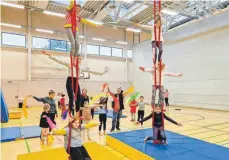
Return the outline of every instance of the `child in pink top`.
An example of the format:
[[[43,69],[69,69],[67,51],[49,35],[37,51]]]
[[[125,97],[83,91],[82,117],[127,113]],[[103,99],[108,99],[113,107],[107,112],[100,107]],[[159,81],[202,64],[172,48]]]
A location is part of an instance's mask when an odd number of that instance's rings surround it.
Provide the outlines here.
[[[130,108],[131,117],[131,121],[135,121],[136,111],[136,107],[137,109],[138,104],[136,100],[132,100],[134,101],[131,101],[129,105],[131,109]]]

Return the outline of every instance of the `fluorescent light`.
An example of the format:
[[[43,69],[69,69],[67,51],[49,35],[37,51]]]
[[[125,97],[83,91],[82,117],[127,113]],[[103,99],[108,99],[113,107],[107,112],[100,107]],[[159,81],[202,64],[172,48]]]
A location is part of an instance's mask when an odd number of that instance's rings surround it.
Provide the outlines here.
[[[54,31],[42,29],[36,29],[36,31],[41,32],[48,33],[52,33],[53,35]]]
[[[83,39],[85,37],[81,35],[78,37]]]
[[[97,38],[92,38],[92,40],[99,41],[103,41],[103,42],[107,40],[103,39]]]
[[[178,13],[174,11],[168,9],[164,9],[160,12],[170,15],[174,16],[179,14]]]
[[[65,14],[54,12],[48,11],[46,10],[42,12],[45,14],[61,17],[65,17]]]
[[[26,8],[22,5],[16,4],[6,2],[2,2],[1,0],[0,5],[11,7],[22,9]]]
[[[126,28],[126,31],[130,31],[140,33],[142,31],[140,29],[130,28]]]
[[[133,2],[135,0],[123,0],[124,2],[129,3]]]
[[[23,26],[17,25],[16,25],[5,23],[0,22],[0,25],[10,27],[17,28],[21,28]]]
[[[128,43],[127,42],[117,41],[115,42],[118,44],[123,44],[127,45]]]
[[[86,18],[88,19],[85,19],[97,25],[103,25],[103,22],[101,22],[90,19]]]

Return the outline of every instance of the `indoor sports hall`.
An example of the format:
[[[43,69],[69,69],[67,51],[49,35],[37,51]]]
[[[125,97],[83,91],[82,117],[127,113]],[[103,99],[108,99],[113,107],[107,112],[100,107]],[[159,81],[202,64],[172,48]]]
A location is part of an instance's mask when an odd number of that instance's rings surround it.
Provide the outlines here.
[[[223,0],[98,0],[0,0],[1,20],[0,24],[1,36],[1,91],[1,160],[8,160],[152,160],[227,160],[229,156],[229,22],[229,0]]]

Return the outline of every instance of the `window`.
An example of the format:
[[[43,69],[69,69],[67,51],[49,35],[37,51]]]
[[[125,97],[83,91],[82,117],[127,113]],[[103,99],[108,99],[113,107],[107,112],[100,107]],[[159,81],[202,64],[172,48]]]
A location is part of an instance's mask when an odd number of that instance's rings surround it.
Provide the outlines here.
[[[33,48],[42,49],[44,49],[49,50],[50,48],[50,39],[43,38],[33,37],[32,44]]]
[[[70,42],[67,42],[67,52],[70,52],[71,48],[71,46]],[[80,43],[79,52],[80,53],[82,53],[82,43]]]
[[[1,41],[2,45],[5,45],[16,46],[21,47],[26,47],[26,37],[25,35],[21,35],[10,33],[2,33],[2,43]]]
[[[99,55],[99,46],[93,45],[87,45],[87,52],[88,54],[92,54]]]
[[[132,58],[132,50],[127,50],[127,58]]]
[[[61,51],[64,52],[62,51],[66,52],[67,50],[67,42],[66,41],[58,40],[53,40],[52,38],[51,43],[51,50],[57,51]]]
[[[123,57],[123,50],[119,48],[112,48],[112,56],[119,57]]]
[[[109,56],[111,56],[111,48],[110,47],[106,47],[100,46],[100,55]]]

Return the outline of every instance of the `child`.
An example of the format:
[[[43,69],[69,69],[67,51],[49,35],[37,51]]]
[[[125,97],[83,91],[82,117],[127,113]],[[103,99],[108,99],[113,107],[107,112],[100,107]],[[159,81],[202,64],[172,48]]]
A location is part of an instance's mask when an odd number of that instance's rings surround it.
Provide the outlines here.
[[[76,4],[75,13],[76,11],[76,17],[72,17],[73,15],[74,0],[70,0],[70,3],[67,9],[66,20],[66,22],[64,26],[67,32],[67,35],[71,44],[71,48],[70,55],[75,57],[79,56],[79,46],[80,48],[79,41],[79,27],[80,23],[82,23],[88,25],[95,26],[99,26],[83,18],[79,17],[80,12],[81,10],[81,6],[80,4]],[[76,27],[75,29],[76,33],[73,33],[72,28],[72,18],[75,18],[76,20]]]
[[[138,124],[148,120],[151,118],[153,118],[153,136],[147,136],[144,141],[145,143],[149,140],[154,140],[154,144],[159,137],[159,132],[162,139],[163,139],[161,143],[166,144],[164,145],[168,144],[166,138],[165,132],[163,124],[164,122],[163,117],[167,120],[174,124],[178,125],[179,126],[183,126],[179,123],[178,123],[165,115],[166,114],[162,113],[162,109],[161,105],[157,104],[155,107],[154,114],[153,112],[148,116],[142,120],[139,121],[135,124],[139,125]]]
[[[156,64],[157,56],[157,48],[159,49],[158,62],[162,61],[161,60],[161,58],[163,51],[163,42],[164,40],[162,34],[162,26],[161,28],[162,24],[161,15],[158,14],[156,17],[155,21],[154,22],[154,26],[144,25],[136,24],[136,26],[147,29],[151,29],[151,37],[152,35],[151,42],[154,56],[153,61],[154,59],[154,64]]]
[[[47,122],[46,118],[49,117],[48,111],[50,110],[50,105],[46,103],[45,103],[43,107],[43,111],[40,117],[40,125],[38,125],[42,128],[41,130],[41,134],[40,138],[42,142],[43,143],[47,143],[47,141],[46,136],[49,131],[49,124]]]
[[[155,80],[153,77],[152,97],[152,101],[151,102],[153,108],[155,104],[155,102],[156,90],[159,89],[159,100],[158,104],[159,102],[163,107],[164,105],[164,91],[163,80],[164,76],[179,77],[180,77],[184,74],[179,74],[164,72],[165,66],[165,64],[161,64],[161,67],[160,65],[160,63],[158,63],[158,67],[155,69],[157,70],[156,73],[156,86],[155,84]],[[140,67],[138,68],[144,72],[148,72],[154,75],[152,76],[154,77],[155,72],[154,69],[150,69],[142,67]],[[161,78],[160,75],[160,69],[161,68]]]
[[[108,98],[109,97],[102,97],[100,98],[99,107],[99,111],[98,109],[99,117],[100,124],[99,127],[99,135],[102,136],[101,130],[103,125],[104,136],[106,133],[106,128],[107,114],[108,110],[107,109],[107,103],[106,105]]]
[[[92,121],[91,109],[95,109],[93,108],[97,107],[99,106],[92,106],[94,107],[90,106],[89,107],[89,102],[87,101],[84,102],[84,107],[82,107],[82,113],[84,124],[87,124]],[[90,134],[90,130],[88,129],[87,128],[88,140],[91,141]],[[84,137],[85,135],[85,130],[83,133]]]
[[[142,96],[140,96],[140,102],[138,104],[138,108],[139,106],[138,111],[138,121],[139,121],[143,120],[145,111],[145,105],[146,103],[144,101],[144,97]],[[142,128],[143,126],[143,121],[141,124]]]
[[[168,102],[169,98],[169,93],[167,89],[166,88],[165,94],[164,92],[166,106],[169,106],[169,100]]]
[[[62,93],[60,100],[60,107],[62,112],[61,113],[61,117],[63,117],[63,113],[66,109],[65,99],[65,95],[63,94]]]
[[[82,142],[81,131],[85,129],[89,129],[98,125],[99,124],[94,123],[90,123],[83,125],[85,124],[80,125],[80,121],[78,117],[73,118],[69,118],[69,124],[65,128],[61,130],[53,129],[52,131],[54,135],[63,135],[64,137],[64,145],[66,150],[69,155],[70,153],[70,159],[73,160],[91,160],[91,159],[87,151],[82,144]],[[71,126],[71,137],[70,144],[68,144],[69,140],[69,130]],[[68,149],[68,145],[70,145],[70,152]]]
[[[131,116],[131,121],[135,121],[136,113],[136,109],[138,105],[137,101],[136,100],[132,100],[129,105],[131,109],[130,108]]]

